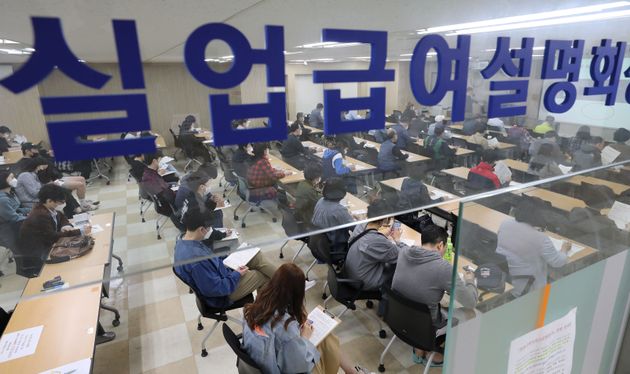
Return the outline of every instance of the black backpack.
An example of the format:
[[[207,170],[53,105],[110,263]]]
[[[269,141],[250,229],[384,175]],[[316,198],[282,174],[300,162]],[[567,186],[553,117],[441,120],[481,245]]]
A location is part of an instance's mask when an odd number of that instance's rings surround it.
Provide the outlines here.
[[[478,289],[483,291],[479,296],[480,299],[485,293],[495,293],[502,294],[505,290],[507,274],[496,264],[492,263],[486,263],[477,267],[475,274]]]

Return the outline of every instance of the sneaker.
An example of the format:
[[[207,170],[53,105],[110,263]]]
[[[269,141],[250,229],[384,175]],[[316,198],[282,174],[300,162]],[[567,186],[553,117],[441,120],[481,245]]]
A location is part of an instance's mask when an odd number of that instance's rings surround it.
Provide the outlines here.
[[[307,291],[311,288],[316,285],[317,282],[314,280],[309,280],[305,282],[305,291]]]
[[[426,358],[424,355],[420,356],[417,355],[415,351],[416,350],[412,348],[412,359],[414,363],[424,365],[426,364]]]

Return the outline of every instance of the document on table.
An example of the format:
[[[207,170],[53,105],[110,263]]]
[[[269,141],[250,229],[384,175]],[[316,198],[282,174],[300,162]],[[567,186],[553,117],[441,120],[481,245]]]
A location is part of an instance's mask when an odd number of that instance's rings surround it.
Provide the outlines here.
[[[246,266],[252,259],[261,249],[257,247],[253,247],[255,248],[251,248],[243,250],[238,250],[232,253],[227,257],[223,261],[225,266],[235,270],[242,266]]]
[[[167,156],[165,156],[160,159],[160,165],[168,166],[166,165],[175,159],[174,158]]]
[[[571,243],[571,248],[567,254],[570,257],[581,251],[585,248],[574,243]],[[564,242],[564,240],[558,239],[553,237],[549,237],[557,251],[560,251]]]
[[[495,164],[494,168],[494,172],[497,176],[502,186],[506,183],[511,180],[512,174],[512,173],[510,169],[504,162],[499,161]]]
[[[625,230],[628,223],[630,223],[630,205],[615,201],[608,214],[608,218],[614,221],[618,228],[622,230]]]
[[[491,137],[493,138],[488,139],[488,146],[492,148],[497,148],[499,146],[499,142],[496,137]]]
[[[41,372],[38,374],[65,374],[69,373],[76,374],[89,374],[91,367],[91,361],[90,357],[85,359],[81,360],[70,363],[56,368]]]
[[[567,174],[571,171],[573,167],[571,166],[567,166],[560,164],[558,166],[560,170],[561,170],[563,174]]]
[[[607,146],[602,150],[601,155],[601,160],[603,165],[607,165],[613,163],[617,158],[620,154],[621,153],[610,146]]]
[[[447,192],[439,190],[431,189],[429,190],[429,194],[432,200],[433,199],[444,198],[444,200],[448,200],[453,198],[455,197],[451,194]]]
[[[316,346],[320,344],[337,326],[341,322],[339,319],[323,309],[323,307],[318,305],[309,314],[307,318],[308,322],[313,325],[313,333],[310,338],[311,343]]]
[[[352,209],[351,214],[356,216],[365,215],[367,214],[367,209],[356,209],[358,210],[353,210]]]
[[[91,234],[95,234],[104,231],[104,230],[100,225],[96,224],[91,227]]]
[[[75,214],[73,218],[74,225],[78,227],[80,227],[84,225],[89,223],[90,217],[90,213],[83,213],[79,214]]]
[[[32,355],[36,350],[44,325],[38,326],[9,333],[5,333],[0,339],[0,363],[26,356]]]
[[[400,242],[407,245],[408,246],[412,246],[416,245],[415,241],[411,239],[406,239],[402,238],[401,240],[400,238]]]
[[[231,234],[223,239],[221,240],[235,240],[239,238],[239,234],[236,230],[232,229],[231,232]],[[226,233],[228,229],[224,228],[218,228],[214,230],[216,230],[221,232]]]

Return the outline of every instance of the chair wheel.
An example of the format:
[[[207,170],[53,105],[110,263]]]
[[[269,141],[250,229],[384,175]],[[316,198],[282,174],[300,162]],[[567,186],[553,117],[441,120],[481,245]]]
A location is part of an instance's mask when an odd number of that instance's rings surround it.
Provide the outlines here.
[[[282,259],[284,258],[284,256],[282,252],[279,254],[279,258]]]
[[[273,217],[272,220],[272,222],[276,223],[277,222],[277,218]]]
[[[203,349],[201,352],[201,356],[203,357],[207,357],[208,355],[208,353],[206,349]]]
[[[198,323],[197,328],[198,332],[199,331],[203,330],[204,326],[200,323]]]
[[[157,236],[157,240],[161,240],[162,239],[161,235],[158,234]]]
[[[145,218],[142,218],[141,222],[142,220],[142,223],[144,223],[146,222]]]
[[[378,371],[381,372],[385,372],[385,368],[383,364],[380,364],[378,368]]]
[[[193,294],[194,291],[190,288],[189,289],[189,294]]]
[[[369,309],[373,308],[374,305],[372,301],[371,300],[367,300],[366,303],[366,307]]]
[[[124,269],[122,265],[120,265],[117,267],[117,271],[119,272],[123,272]]]
[[[110,181],[108,181],[107,180],[106,185],[110,185]]]
[[[120,321],[119,319],[115,319],[112,321],[112,325],[115,327],[116,327],[120,325]]]
[[[387,337],[387,334],[385,330],[380,330],[379,333],[379,337],[383,339]]]
[[[234,214],[233,218],[235,221],[239,220],[239,216],[235,215]]]
[[[242,222],[241,226],[242,228],[246,228],[246,226],[245,222]]]
[[[324,292],[322,295],[322,299],[325,300],[327,299],[327,294]]]

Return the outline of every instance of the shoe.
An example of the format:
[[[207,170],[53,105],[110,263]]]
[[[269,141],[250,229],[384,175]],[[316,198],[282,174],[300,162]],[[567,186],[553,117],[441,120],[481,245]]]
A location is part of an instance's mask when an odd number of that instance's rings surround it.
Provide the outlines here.
[[[370,371],[364,368],[359,365],[355,365],[355,369],[358,373],[367,374],[375,374],[374,372],[370,372]]]
[[[314,280],[310,280],[305,282],[305,291],[307,291],[311,288],[316,285],[317,282]]]
[[[424,354],[422,356],[418,356],[415,352],[415,349],[412,348],[412,359],[415,364],[419,364],[424,365],[426,364],[426,358]]]
[[[430,367],[435,368],[439,368],[443,367],[443,361],[437,362],[432,361],[430,365]],[[426,362],[427,364],[426,360],[424,365],[426,366]]]
[[[85,203],[81,205],[81,209],[85,212],[92,211],[97,209],[98,208],[90,204],[86,203]]]
[[[95,344],[97,345],[102,344],[113,340],[117,337],[116,336],[115,332],[105,332],[101,335],[97,335],[95,340]]]
[[[100,201],[85,200],[86,203],[93,205],[99,205],[100,203]]]

